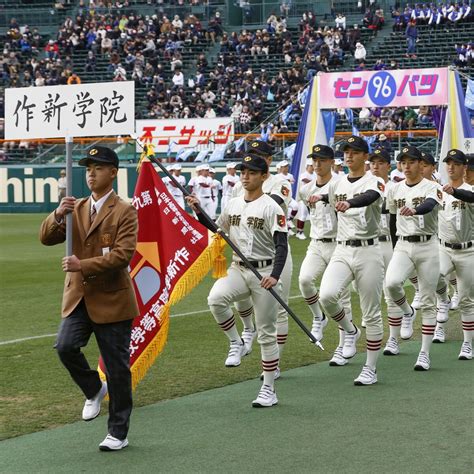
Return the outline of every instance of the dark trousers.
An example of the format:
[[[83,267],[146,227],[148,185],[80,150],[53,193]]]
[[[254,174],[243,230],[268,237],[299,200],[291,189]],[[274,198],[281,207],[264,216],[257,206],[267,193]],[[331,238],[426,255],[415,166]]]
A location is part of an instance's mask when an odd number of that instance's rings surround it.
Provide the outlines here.
[[[71,314],[61,322],[55,347],[61,360],[73,379],[83,392],[87,399],[91,399],[98,393],[101,387],[101,381],[97,371],[91,368],[81,349],[86,346],[92,333],[95,335],[99,349],[105,365],[109,397],[109,409],[108,432],[113,436],[119,439],[125,439],[129,428],[129,420],[132,408],[132,399],[131,376],[129,363],[130,355],[129,349],[131,333],[132,320],[106,324],[96,324],[89,317],[84,301],[83,299]]]

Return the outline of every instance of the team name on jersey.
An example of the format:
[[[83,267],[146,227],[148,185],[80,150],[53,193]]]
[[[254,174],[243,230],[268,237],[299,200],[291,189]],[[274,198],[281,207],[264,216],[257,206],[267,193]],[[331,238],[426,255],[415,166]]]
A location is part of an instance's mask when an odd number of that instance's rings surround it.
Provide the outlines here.
[[[346,201],[347,199],[347,194],[335,194],[335,201],[338,202]]]
[[[426,197],[415,197],[411,199],[413,207],[417,207],[421,204],[426,200]],[[407,199],[404,198],[400,199],[396,199],[394,200],[396,207],[400,209],[406,206],[406,200]]]
[[[229,225],[232,226],[239,226],[241,221],[241,215],[229,215]]]
[[[453,210],[465,210],[467,207],[465,202],[463,201],[457,200],[451,202],[451,206]],[[446,201],[443,201],[442,205],[442,209],[445,210],[446,210]]]
[[[259,230],[263,230],[264,228],[264,219],[262,218],[255,217],[249,216],[247,219],[247,226],[251,228],[253,227],[255,229]]]

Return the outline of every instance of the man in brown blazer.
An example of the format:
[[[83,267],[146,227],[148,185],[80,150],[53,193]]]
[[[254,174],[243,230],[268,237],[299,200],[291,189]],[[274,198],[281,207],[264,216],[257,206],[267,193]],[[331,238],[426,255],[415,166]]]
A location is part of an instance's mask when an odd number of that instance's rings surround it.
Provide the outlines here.
[[[82,415],[84,421],[90,421],[99,415],[101,402],[108,391],[110,399],[109,408],[108,434],[99,447],[102,451],[119,450],[128,445],[127,436],[132,405],[131,375],[129,365],[129,350],[132,321],[139,313],[132,282],[127,269],[135,249],[138,229],[136,208],[118,198],[112,187],[118,171],[119,161],[116,153],[109,148],[96,146],[88,150],[87,156],[79,161],[79,165],[86,167],[86,177],[91,196],[80,200],[68,195],[62,199],[58,208],[43,221],[40,231],[40,240],[45,245],[54,245],[64,242],[66,233],[65,215],[72,212],[72,225],[73,255],[62,258],[62,268],[66,274],[62,305],[62,319],[55,346],[62,362],[87,398]],[[87,344],[92,333],[94,333],[106,368],[107,383],[101,382],[98,372],[90,367],[81,349]]]

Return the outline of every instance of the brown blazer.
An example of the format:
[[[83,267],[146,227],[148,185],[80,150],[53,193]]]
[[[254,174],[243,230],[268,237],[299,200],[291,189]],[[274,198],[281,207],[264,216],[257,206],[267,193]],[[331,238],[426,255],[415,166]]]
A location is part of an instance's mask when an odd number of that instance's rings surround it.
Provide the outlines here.
[[[62,305],[62,318],[68,317],[83,297],[90,318],[97,323],[109,323],[135,318],[138,314],[138,308],[132,282],[128,272],[128,266],[136,247],[138,226],[136,209],[121,199],[113,191],[101,208],[92,225],[90,225],[90,197],[76,201],[73,217],[73,254],[81,260],[82,272],[67,272],[65,280]],[[40,230],[40,240],[45,245],[55,245],[65,241],[65,223],[58,224],[52,212],[42,223]]]

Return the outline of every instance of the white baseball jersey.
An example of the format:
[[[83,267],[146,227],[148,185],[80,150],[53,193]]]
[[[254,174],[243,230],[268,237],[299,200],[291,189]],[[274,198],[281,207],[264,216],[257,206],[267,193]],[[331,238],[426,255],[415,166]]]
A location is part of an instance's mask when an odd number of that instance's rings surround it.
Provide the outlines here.
[[[190,181],[189,185],[193,187],[193,192],[199,199],[204,198],[206,199],[211,198],[212,194],[213,180],[210,176],[204,177],[206,176],[196,176]]]
[[[288,211],[288,207],[292,199],[292,195],[291,186],[287,180],[280,174],[275,175],[269,174],[268,178],[264,181],[262,189],[265,194],[272,195],[276,195],[280,197],[283,201],[281,205],[282,209],[284,210],[286,215]],[[232,197],[242,196],[245,193],[240,180],[234,187]]]
[[[300,189],[299,194],[301,200],[309,207],[310,221],[311,225],[310,236],[313,239],[335,239],[337,232],[337,216],[333,207],[322,201],[312,204],[308,204],[308,199],[313,195],[324,194],[328,194],[330,183],[335,179],[331,177],[331,180],[322,187],[318,187],[315,181],[305,185]]]
[[[360,240],[375,239],[379,234],[379,228],[382,205],[382,199],[378,199],[368,206],[359,208],[349,208],[345,213],[339,212],[338,214],[337,241],[343,241],[355,239]],[[348,176],[343,177],[339,179],[332,179],[328,189],[329,203],[334,207],[337,201],[346,201],[359,195],[369,190],[375,191],[383,198],[384,186],[383,180],[374,176],[371,172],[367,172],[355,182],[350,182]]]
[[[259,198],[250,202],[246,202],[243,196],[241,196],[231,199],[217,220],[217,224],[223,231],[227,233],[232,241],[235,242],[244,255],[251,261],[256,261],[273,259],[275,255],[275,247],[273,239],[273,234],[277,231],[287,233],[286,218],[280,206],[270,197],[265,194]],[[240,259],[234,254],[233,261],[240,261]]]
[[[315,179],[316,179],[316,174],[315,172],[311,173],[309,173],[306,171],[302,173],[299,179],[300,181],[300,185],[301,187],[306,185],[307,184],[308,184]],[[303,180],[310,180],[305,182]]]
[[[389,190],[396,184],[392,181],[385,182],[384,196],[381,217],[379,231],[379,236],[390,236],[390,213],[388,208],[387,199]]]
[[[235,186],[240,180],[239,176],[237,174],[233,176],[229,174],[227,174],[223,177],[222,182],[222,192],[223,198],[228,198],[232,197],[232,193]]]
[[[213,190],[212,188],[213,196],[216,198],[218,196],[218,192],[222,190],[222,184],[216,179],[214,179],[212,180],[213,184]]]
[[[283,178],[284,179],[290,183],[290,184],[294,184],[295,180],[293,175],[290,173],[285,174],[281,173],[280,173]]]
[[[428,198],[433,199],[439,204],[441,203],[443,194],[440,186],[435,182],[423,178],[419,183],[413,186],[408,186],[405,180],[395,184],[390,188],[387,199],[388,209],[391,214],[397,214],[397,236],[424,235],[432,235],[437,233],[438,229],[438,205],[429,213],[423,215],[405,216],[400,216],[400,209],[405,206],[413,209],[420,205]]]
[[[183,196],[183,192],[177,187],[175,185],[170,178],[166,176],[166,177],[162,179],[167,188],[171,195],[172,194],[175,198],[182,198]],[[186,181],[185,176],[182,175],[178,176],[174,176],[175,180],[179,182],[183,187],[186,185]]]
[[[443,192],[443,196],[442,205],[439,210],[438,216],[439,220],[439,226],[438,235],[441,240],[450,243],[462,243],[474,240],[474,204],[461,201],[449,194]],[[458,188],[463,190],[473,191],[473,186],[464,183]]]

